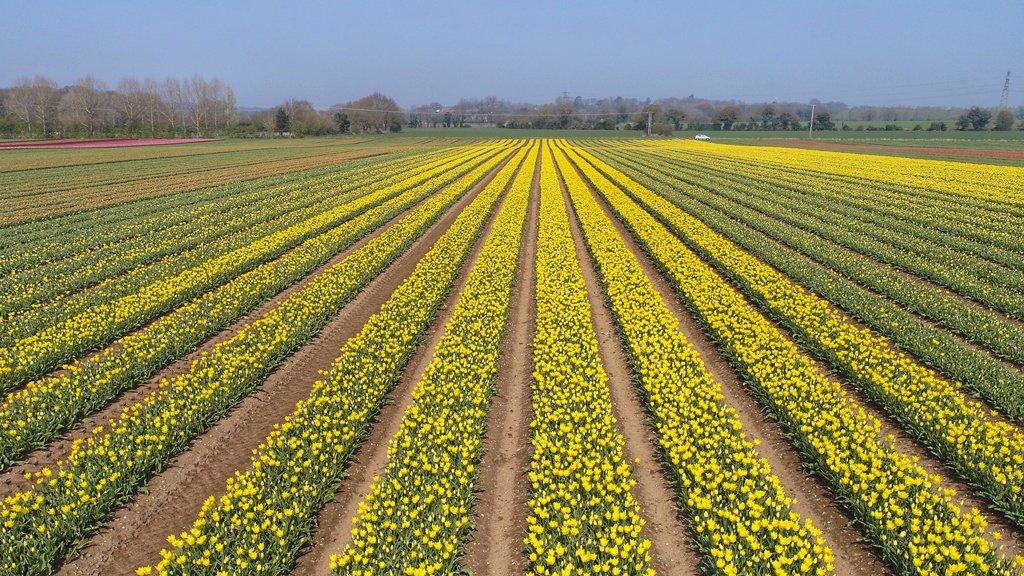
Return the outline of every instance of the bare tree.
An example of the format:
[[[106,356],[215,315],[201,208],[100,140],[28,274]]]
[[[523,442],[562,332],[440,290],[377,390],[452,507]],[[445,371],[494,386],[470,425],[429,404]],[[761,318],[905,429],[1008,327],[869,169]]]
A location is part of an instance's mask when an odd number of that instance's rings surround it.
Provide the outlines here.
[[[115,98],[116,103],[121,122],[126,129],[130,132],[136,130],[140,122],[144,103],[144,94],[142,85],[136,77],[125,77],[120,80]]]
[[[15,117],[25,125],[30,136],[44,136],[53,128],[56,118],[57,103],[59,99],[59,91],[55,82],[43,76],[37,76],[33,78],[19,78],[15,86],[10,89],[7,101],[7,107]]]
[[[182,111],[185,105],[182,83],[176,78],[167,77],[160,86],[160,96],[165,105],[162,110],[164,121],[169,125],[171,134],[177,134],[179,121],[182,117]]]
[[[32,104],[31,93],[27,85],[29,80],[24,78],[20,78],[14,87],[9,89],[5,101],[5,108],[19,121],[27,127],[29,135],[34,134],[33,117],[34,106]]]
[[[197,136],[201,135],[206,116],[205,95],[207,88],[205,80],[200,75],[195,75],[190,79],[186,79],[182,84],[182,100],[183,104],[182,111],[189,127]]]
[[[59,101],[58,112],[61,125],[67,128],[84,131],[90,135],[94,134],[101,124],[104,113],[103,98],[102,92],[106,89],[104,85],[91,76],[85,76],[77,81],[63,96]]]
[[[156,133],[157,125],[161,120],[173,115],[169,105],[161,96],[161,84],[154,79],[148,78],[144,81],[141,91],[140,100],[140,115],[142,119],[149,127],[149,134],[152,135]],[[171,128],[173,133],[173,124]]]

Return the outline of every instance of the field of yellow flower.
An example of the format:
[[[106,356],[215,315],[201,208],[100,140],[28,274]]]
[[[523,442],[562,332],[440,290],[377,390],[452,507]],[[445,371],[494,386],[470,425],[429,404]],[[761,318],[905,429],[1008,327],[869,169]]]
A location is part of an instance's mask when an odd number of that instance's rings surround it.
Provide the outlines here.
[[[31,181],[31,158],[3,173],[18,200],[0,227],[0,574],[96,573],[255,575],[602,574],[1023,574],[1024,555],[1024,170],[1015,167],[674,140],[550,139],[368,139],[347,160],[172,192],[111,190],[109,198],[28,221],[28,198],[54,184]],[[154,177],[184,178],[191,157],[169,155],[154,163]],[[105,183],[128,177],[115,162],[77,169],[88,182]]]

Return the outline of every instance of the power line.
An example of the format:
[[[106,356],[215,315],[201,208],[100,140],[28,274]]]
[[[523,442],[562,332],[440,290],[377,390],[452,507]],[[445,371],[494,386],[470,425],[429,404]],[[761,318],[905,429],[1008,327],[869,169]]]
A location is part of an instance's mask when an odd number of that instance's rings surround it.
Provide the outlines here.
[[[404,112],[410,114],[438,114],[449,113],[468,116],[491,116],[514,117],[556,117],[569,116],[592,117],[611,116],[645,114],[647,110],[599,112],[592,112],[588,113],[580,112],[549,113],[531,112],[516,112],[512,113],[502,112],[474,111],[445,110],[439,111],[414,111],[410,110]],[[378,110],[343,107],[331,107],[330,110],[342,110],[376,112],[381,112]]]

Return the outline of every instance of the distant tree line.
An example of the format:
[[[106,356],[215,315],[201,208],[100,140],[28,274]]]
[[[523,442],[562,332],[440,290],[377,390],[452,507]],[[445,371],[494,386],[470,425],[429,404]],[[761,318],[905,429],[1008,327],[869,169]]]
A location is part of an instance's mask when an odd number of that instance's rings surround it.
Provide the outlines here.
[[[357,100],[332,106],[325,110],[317,110],[311,102],[304,100],[289,100],[276,107],[244,115],[234,130],[236,136],[318,136],[334,134],[400,132],[407,121],[406,115],[392,98],[380,93],[374,93]]]
[[[319,111],[307,100],[288,100],[279,106],[263,110],[238,109],[232,87],[216,78],[209,80],[197,75],[189,78],[144,79],[125,77],[113,89],[91,76],[85,76],[69,86],[61,86],[47,77],[21,78],[10,88],[0,88],[0,138],[80,138],[84,137],[237,136],[245,137],[322,135],[344,133],[380,133],[401,131],[408,118],[393,99],[378,93]]]
[[[0,137],[195,136],[223,135],[253,137],[399,132],[405,127],[461,128],[482,125],[510,128],[647,130],[650,118],[652,134],[669,134],[676,130],[808,130],[811,120],[810,104],[815,104],[814,130],[904,130],[899,122],[919,121],[912,130],[1009,130],[1024,126],[1024,108],[991,110],[976,106],[971,108],[849,106],[841,102],[755,103],[701,99],[693,97],[660,99],[559,97],[547,104],[516,103],[493,97],[461,100],[452,106],[434,102],[403,111],[393,99],[379,92],[320,111],[308,100],[293,99],[268,109],[238,109],[233,89],[219,79],[208,80],[198,75],[186,79],[168,78],[163,80],[124,78],[113,89],[89,75],[66,87],[42,76],[19,79],[14,86],[0,89]],[[850,126],[855,120],[884,124]]]
[[[959,116],[955,123],[957,130],[973,130],[977,131],[987,129],[989,122],[993,119],[993,115],[991,111],[975,106]],[[993,130],[1002,131],[1012,130],[1016,124],[1016,120],[1019,118],[1024,120],[1024,115],[1020,115],[1021,110],[1018,109],[1018,118],[1010,110],[1005,108],[997,111],[994,116]],[[1020,128],[1024,129],[1024,122]]]
[[[492,97],[480,99],[463,99],[451,107],[437,102],[410,108],[408,120],[409,127],[467,127],[477,125],[490,125],[508,128],[559,129],[603,129],[646,130],[650,111],[652,133],[667,134],[674,130],[807,130],[811,121],[810,103],[815,105],[814,130],[904,130],[903,125],[896,122],[920,121],[913,129],[928,130],[946,130],[951,125],[960,128],[955,120],[971,111],[963,108],[850,106],[840,102],[778,103],[749,103],[700,99],[691,95],[687,99],[669,98],[657,100],[615,97],[598,99],[562,96],[547,104],[528,104],[511,102]],[[1014,111],[1002,110],[991,114],[1003,122],[994,122],[992,129],[1011,129],[1017,125],[1016,120],[1024,120],[1024,105]],[[855,127],[845,123],[856,121],[876,123],[866,127],[858,122]],[[975,129],[972,121],[967,129]]]
[[[203,136],[225,133],[236,122],[236,102],[232,88],[218,79],[209,80],[197,75],[186,79],[168,78],[163,80],[123,78],[114,89],[89,75],[68,86],[60,87],[51,79],[41,76],[19,79],[14,86],[0,90],[0,137],[26,137],[33,138],[56,137],[141,136]]]

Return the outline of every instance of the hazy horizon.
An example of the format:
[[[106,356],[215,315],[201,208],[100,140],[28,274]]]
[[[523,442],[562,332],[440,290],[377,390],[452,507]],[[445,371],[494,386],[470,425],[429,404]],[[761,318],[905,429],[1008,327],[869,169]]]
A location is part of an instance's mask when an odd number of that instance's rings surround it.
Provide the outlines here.
[[[378,91],[392,96],[404,107],[432,102],[453,103],[461,98],[495,96],[514,101],[545,103],[565,92],[586,97],[684,98],[691,94],[701,98],[753,101],[842,101],[852,105],[991,106],[998,103],[1007,69],[1014,69],[1009,105],[1024,105],[1024,2],[990,2],[981,7],[949,2],[868,2],[813,5],[788,1],[757,8],[734,2],[681,7],[664,3],[567,3],[553,7],[535,0],[492,6],[451,2],[348,6],[316,1],[286,5],[264,0],[243,4],[186,2],[161,7],[121,2],[38,2],[29,9],[4,0],[0,5],[18,18],[0,40],[0,86],[9,86],[22,76],[46,75],[64,86],[89,73],[114,88],[121,77],[207,76],[221,78],[235,89],[239,106],[267,108],[290,98],[305,99],[322,108]]]

